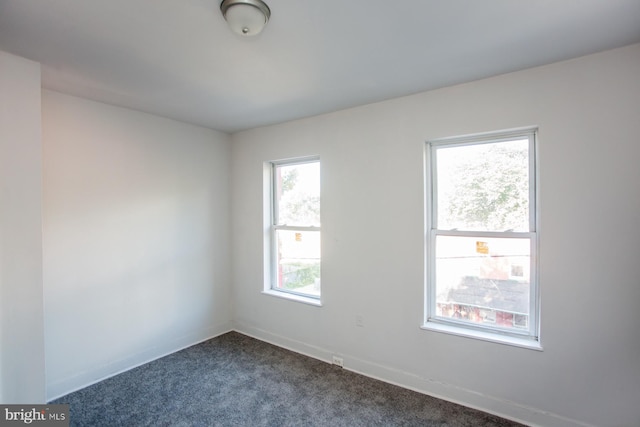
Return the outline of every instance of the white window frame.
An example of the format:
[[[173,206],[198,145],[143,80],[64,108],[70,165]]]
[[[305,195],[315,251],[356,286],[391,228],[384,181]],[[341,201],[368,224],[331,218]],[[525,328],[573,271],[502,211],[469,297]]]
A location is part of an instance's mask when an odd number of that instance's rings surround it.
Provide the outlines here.
[[[268,268],[269,272],[267,281],[264,288],[263,293],[269,295],[283,298],[316,306],[322,306],[321,295],[322,297],[322,289],[319,296],[296,292],[292,290],[277,288],[278,254],[277,241],[276,234],[278,230],[305,231],[312,231],[321,232],[321,226],[306,226],[279,224],[278,217],[278,201],[276,195],[277,182],[276,181],[277,176],[275,172],[277,167],[313,163],[317,163],[320,165],[320,156],[309,156],[283,160],[272,161],[265,164],[265,168],[268,178],[268,214],[269,222],[268,241],[265,247],[268,247]]]
[[[540,305],[540,296],[538,278],[538,235],[539,231],[537,149],[537,126],[453,137],[428,140],[425,147],[425,305],[424,323],[420,328],[505,344],[541,350],[539,321]],[[485,238],[526,238],[530,240],[530,265],[529,328],[521,330],[507,330],[487,324],[477,324],[436,316],[436,299],[435,244],[437,236],[457,236]],[[443,230],[437,228],[437,161],[433,151],[443,147],[466,146],[511,141],[517,139],[529,139],[529,230],[520,232],[512,231],[491,231]]]

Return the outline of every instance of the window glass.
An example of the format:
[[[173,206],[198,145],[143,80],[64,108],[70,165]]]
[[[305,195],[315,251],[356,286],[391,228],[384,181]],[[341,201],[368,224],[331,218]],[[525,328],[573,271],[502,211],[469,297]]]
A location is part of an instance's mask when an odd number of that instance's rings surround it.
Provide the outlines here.
[[[436,154],[437,172],[437,225],[439,229],[446,229],[501,231],[508,230],[529,231],[529,142],[527,138],[513,141],[437,148]]]
[[[277,165],[275,180],[276,187],[276,204],[277,208],[276,217],[277,224],[281,225],[320,226],[320,166],[319,162]]]
[[[276,230],[277,252],[277,282],[278,288],[291,291],[318,296],[320,295],[320,231],[312,231]]]
[[[501,238],[450,236],[438,235],[436,239],[435,250],[436,294],[436,315],[445,318],[495,326],[508,329],[516,328],[520,329],[528,324],[530,305],[530,240],[526,238]]]

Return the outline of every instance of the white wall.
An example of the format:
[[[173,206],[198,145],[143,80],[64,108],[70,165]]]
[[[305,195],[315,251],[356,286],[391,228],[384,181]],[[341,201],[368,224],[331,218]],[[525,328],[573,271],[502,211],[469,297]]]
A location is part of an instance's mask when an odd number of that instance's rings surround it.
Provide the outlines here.
[[[345,367],[536,425],[637,426],[640,421],[640,319],[637,308],[640,301],[640,143],[640,44],[568,61],[317,117],[234,134],[232,148],[232,249],[235,325],[238,330],[327,360],[332,353],[343,355]],[[531,125],[539,125],[540,203],[540,284],[542,296],[541,328],[543,352],[475,340],[420,329],[423,313],[423,154],[424,140]],[[323,307],[319,308],[260,294],[263,287],[262,200],[262,162],[307,154],[322,156]],[[354,325],[357,313],[364,317],[364,328]]]
[[[229,231],[229,136],[218,132],[138,112],[43,90],[42,110],[44,167],[44,282],[46,341],[47,398],[52,398],[141,363],[229,330],[231,326]]]
[[[40,64],[5,53],[0,51],[0,403],[34,403],[45,402],[45,377],[42,278],[42,213],[41,202],[42,180],[41,166],[42,156],[40,110]]]

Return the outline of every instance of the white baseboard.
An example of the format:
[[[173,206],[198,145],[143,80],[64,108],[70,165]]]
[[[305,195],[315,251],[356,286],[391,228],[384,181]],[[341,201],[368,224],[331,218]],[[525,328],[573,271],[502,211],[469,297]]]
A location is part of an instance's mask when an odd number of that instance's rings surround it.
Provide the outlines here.
[[[528,406],[436,380],[423,378],[414,374],[358,358],[341,352],[339,356],[343,358],[344,369],[366,376],[437,398],[495,415],[533,427],[539,426],[552,427],[595,427],[593,425]],[[335,352],[276,334],[238,322],[234,322],[234,329],[238,332],[292,351],[330,363]]]
[[[176,338],[160,346],[155,346],[102,366],[90,371],[87,371],[47,384],[47,402],[51,401],[109,378],[137,367],[218,336],[233,330],[232,324],[228,322],[177,338]]]

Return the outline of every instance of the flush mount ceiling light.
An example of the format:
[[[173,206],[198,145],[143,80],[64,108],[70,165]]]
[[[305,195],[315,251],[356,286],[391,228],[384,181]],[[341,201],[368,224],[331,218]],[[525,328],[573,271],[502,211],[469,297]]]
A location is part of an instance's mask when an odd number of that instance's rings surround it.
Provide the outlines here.
[[[263,29],[270,17],[270,9],[262,0],[223,0],[220,6],[221,12],[231,28],[234,32],[243,36],[250,36],[259,34]]]

